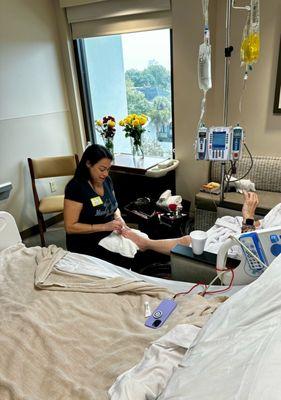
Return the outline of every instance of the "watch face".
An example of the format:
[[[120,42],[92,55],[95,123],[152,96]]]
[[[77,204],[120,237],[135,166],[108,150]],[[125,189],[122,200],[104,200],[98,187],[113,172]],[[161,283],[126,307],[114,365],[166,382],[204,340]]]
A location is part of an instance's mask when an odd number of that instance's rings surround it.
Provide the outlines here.
[[[247,224],[245,225],[254,225],[254,219],[246,219],[245,223]]]

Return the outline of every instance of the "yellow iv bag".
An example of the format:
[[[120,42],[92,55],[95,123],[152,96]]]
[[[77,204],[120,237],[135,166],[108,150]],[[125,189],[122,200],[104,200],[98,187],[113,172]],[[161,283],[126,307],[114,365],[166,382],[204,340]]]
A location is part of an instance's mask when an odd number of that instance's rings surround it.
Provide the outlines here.
[[[248,15],[245,27],[244,26],[242,41],[240,51],[240,56],[242,65],[247,64],[245,65],[250,65],[254,63],[258,60],[260,52],[260,36],[259,27],[260,23],[259,6],[259,0],[251,0],[251,11]]]
[[[260,37],[259,33],[257,33],[253,32],[243,39],[242,42],[241,46],[240,53],[241,62],[244,64],[252,64],[256,62],[257,62],[260,52]]]

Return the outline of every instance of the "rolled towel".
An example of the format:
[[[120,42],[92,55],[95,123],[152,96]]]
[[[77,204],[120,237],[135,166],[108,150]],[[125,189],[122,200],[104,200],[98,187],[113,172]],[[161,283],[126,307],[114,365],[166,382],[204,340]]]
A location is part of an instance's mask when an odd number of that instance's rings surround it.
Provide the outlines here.
[[[132,258],[134,258],[135,255],[139,249],[139,248],[133,241],[129,239],[124,237],[116,232],[112,232],[111,234],[102,239],[99,243],[99,245],[112,252],[117,253],[125,257]],[[139,235],[144,237],[148,237],[146,234],[138,230],[132,229],[132,231],[133,231]]]
[[[172,204],[180,205],[182,201],[182,197],[179,195],[173,195],[175,196],[170,196],[166,201],[166,203],[167,205]]]
[[[167,190],[163,192],[160,196],[158,201],[160,201],[160,202],[165,200],[169,198],[171,195],[171,190]]]

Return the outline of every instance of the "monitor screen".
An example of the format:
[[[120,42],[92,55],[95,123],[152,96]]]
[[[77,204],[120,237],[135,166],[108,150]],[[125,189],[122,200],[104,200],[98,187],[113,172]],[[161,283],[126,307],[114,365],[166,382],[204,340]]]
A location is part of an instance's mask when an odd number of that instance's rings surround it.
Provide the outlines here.
[[[215,150],[224,150],[226,146],[225,145],[226,135],[226,131],[218,131],[220,132],[213,131],[213,142],[212,149]]]

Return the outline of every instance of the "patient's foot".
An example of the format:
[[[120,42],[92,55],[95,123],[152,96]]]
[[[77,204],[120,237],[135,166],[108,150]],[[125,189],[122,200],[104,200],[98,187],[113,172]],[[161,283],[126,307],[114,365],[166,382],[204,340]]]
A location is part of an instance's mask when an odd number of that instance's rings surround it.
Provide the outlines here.
[[[143,237],[139,235],[130,229],[123,229],[121,234],[126,238],[127,238],[131,240],[137,245],[140,251],[144,251],[148,249],[148,247],[150,239],[148,238]]]

